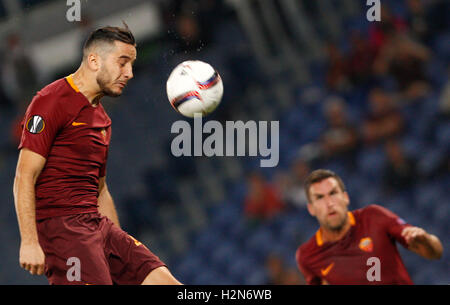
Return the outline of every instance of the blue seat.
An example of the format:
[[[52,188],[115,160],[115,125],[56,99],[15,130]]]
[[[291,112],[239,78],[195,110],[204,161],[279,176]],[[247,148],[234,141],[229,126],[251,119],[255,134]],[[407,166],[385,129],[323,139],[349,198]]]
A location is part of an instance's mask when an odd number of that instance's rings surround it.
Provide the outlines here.
[[[247,236],[245,244],[246,250],[259,262],[263,262],[271,250],[273,244],[275,240],[274,236],[270,229],[264,227],[260,227],[253,235]]]
[[[417,169],[419,174],[426,177],[430,175],[437,170],[437,169],[442,163],[446,155],[445,151],[439,147],[434,146],[430,146],[425,149],[423,154],[417,163]]]
[[[447,225],[450,220],[450,204],[445,200],[448,200],[446,193],[447,192],[443,192],[438,199],[437,203],[434,204],[433,211],[433,221],[437,223],[444,228],[445,228],[446,223]]]
[[[418,212],[431,218],[435,208],[434,204],[439,201],[441,197],[439,185],[437,183],[429,182],[428,183],[421,185],[416,188],[415,199],[415,206]]]
[[[423,156],[425,150],[425,146],[421,139],[415,136],[406,136],[408,137],[404,137],[401,141],[401,146],[404,151],[406,155],[414,158],[418,158],[422,156]]]
[[[206,229],[199,234],[194,241],[194,246],[198,251],[205,252],[210,252],[214,246],[218,238],[218,231],[214,230],[210,230]]]
[[[436,131],[436,139],[440,147],[448,150],[449,148],[450,150],[450,122],[446,122],[439,125]]]
[[[247,275],[254,271],[259,269],[260,267],[256,262],[254,258],[245,254],[246,253],[241,253],[238,258],[238,259],[233,262],[230,266],[227,274],[233,279],[233,283],[237,285],[243,285],[246,283],[246,279]]]
[[[212,250],[211,255],[211,265],[214,269],[219,271],[222,273],[226,271],[229,267],[238,257],[240,251],[235,244],[230,241],[222,240],[218,239],[216,242],[217,247]]]
[[[381,170],[384,166],[386,159],[385,153],[381,147],[375,147],[371,148],[362,150],[358,157],[356,161],[358,170],[366,177],[374,181],[379,181],[382,172]]]
[[[197,274],[193,277],[192,284],[193,285],[215,285],[219,283],[224,281],[223,276],[219,273],[212,269],[199,269]]]
[[[269,280],[269,276],[267,271],[265,269],[259,268],[251,271],[247,276],[244,281],[245,281],[245,285],[263,285],[267,284]]]
[[[181,258],[180,257],[181,262],[171,267],[173,274],[177,276],[183,283],[191,283],[196,275],[197,270],[206,268],[205,264],[200,255],[193,251],[192,250],[189,254]]]
[[[224,230],[228,231],[233,224],[242,216],[242,212],[240,206],[231,203],[227,201],[220,203],[218,207],[214,209],[211,221],[213,225],[223,229]]]

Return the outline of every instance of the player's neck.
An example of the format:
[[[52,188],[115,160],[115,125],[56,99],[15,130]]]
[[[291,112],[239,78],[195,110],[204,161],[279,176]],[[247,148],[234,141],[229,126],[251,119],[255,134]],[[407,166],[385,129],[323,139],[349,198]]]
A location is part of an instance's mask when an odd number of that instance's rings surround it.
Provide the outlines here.
[[[323,242],[334,242],[339,240],[343,238],[349,230],[351,226],[349,219],[347,219],[345,223],[340,230],[331,230],[325,229],[322,227],[320,227],[321,232],[322,236]]]
[[[73,73],[73,82],[80,92],[84,95],[91,105],[95,107],[99,104],[100,100],[103,96],[96,82],[85,70],[82,65],[77,71]]]

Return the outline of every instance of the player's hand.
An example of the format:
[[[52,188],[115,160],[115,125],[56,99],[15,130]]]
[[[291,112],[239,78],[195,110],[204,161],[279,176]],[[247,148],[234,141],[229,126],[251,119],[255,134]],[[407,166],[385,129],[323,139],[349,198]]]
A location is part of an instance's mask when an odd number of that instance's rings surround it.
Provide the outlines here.
[[[38,243],[29,244],[25,244],[21,243],[19,257],[21,267],[28,271],[33,275],[42,275],[44,272],[45,255],[42,249]]]
[[[402,234],[402,235],[405,239],[407,243],[410,248],[416,248],[421,244],[423,244],[426,240],[427,239],[427,235],[426,231],[421,228],[417,227],[407,227],[403,229]]]

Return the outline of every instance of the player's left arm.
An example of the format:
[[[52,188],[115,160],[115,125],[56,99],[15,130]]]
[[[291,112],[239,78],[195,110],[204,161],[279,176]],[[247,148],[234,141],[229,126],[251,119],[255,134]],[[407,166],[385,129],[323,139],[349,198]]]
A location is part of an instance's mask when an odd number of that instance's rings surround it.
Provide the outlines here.
[[[442,256],[443,248],[441,242],[437,236],[427,233],[424,229],[407,224],[405,221],[391,211],[379,205],[370,205],[369,208],[373,216],[379,221],[379,225],[385,227],[389,235],[402,244],[406,248],[413,252],[414,252],[423,257],[429,259],[438,259]]]
[[[408,249],[427,259],[440,259],[443,252],[443,248],[442,244],[437,236],[428,233],[423,229],[419,227],[410,226],[403,229],[401,234],[405,239],[408,245]]]
[[[101,215],[108,217],[111,221],[119,227],[120,227],[120,223],[119,221],[117,212],[114,203],[113,199],[108,189],[106,182],[106,176],[102,177],[100,177],[99,182],[99,189],[98,204],[99,208],[98,208]]]

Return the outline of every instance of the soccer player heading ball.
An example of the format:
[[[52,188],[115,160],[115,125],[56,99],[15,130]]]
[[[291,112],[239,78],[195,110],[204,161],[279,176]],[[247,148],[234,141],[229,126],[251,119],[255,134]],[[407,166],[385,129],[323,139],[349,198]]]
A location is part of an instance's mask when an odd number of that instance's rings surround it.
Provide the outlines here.
[[[21,238],[19,258],[21,266],[33,274],[45,274],[51,284],[180,284],[171,274],[164,263],[146,247],[121,229],[113,201],[106,183],[106,164],[111,134],[111,122],[100,101],[103,96],[119,97],[127,83],[133,77],[132,66],[137,56],[135,39],[125,23],[124,28],[114,27],[104,27],[92,32],[85,43],[81,65],[75,73],[50,84],[37,93],[28,107],[23,122],[23,131],[19,147],[20,151],[14,184],[14,197]],[[69,273],[72,263],[78,263],[79,270]]]
[[[297,264],[308,284],[353,284],[357,285],[374,284],[413,284],[396,247],[396,241],[408,249],[427,259],[437,259],[441,257],[443,250],[442,244],[437,237],[426,232],[421,228],[411,226],[389,210],[378,205],[370,205],[364,208],[348,212],[349,198],[342,179],[331,171],[321,169],[312,172],[305,182],[305,189],[308,199],[307,207],[310,214],[318,219],[320,228],[311,239],[299,247],[296,253]]]

